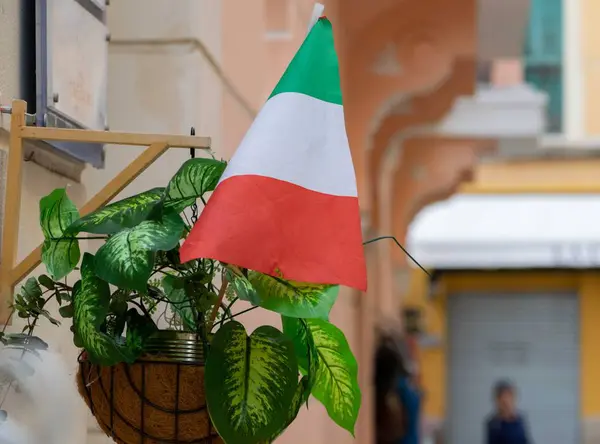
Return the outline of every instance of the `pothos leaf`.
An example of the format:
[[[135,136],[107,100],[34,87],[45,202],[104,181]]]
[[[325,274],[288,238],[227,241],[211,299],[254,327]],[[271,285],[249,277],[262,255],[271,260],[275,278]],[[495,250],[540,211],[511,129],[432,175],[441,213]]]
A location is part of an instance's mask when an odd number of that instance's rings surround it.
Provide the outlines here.
[[[192,302],[188,296],[184,288],[185,282],[180,278],[170,275],[166,275],[161,282],[166,296],[170,303],[173,310],[180,318],[185,328],[190,331],[196,331],[196,322]]]
[[[73,306],[72,304],[68,304],[59,308],[59,314],[64,318],[72,318],[74,313]]]
[[[65,189],[57,189],[40,200],[40,223],[45,239],[42,249],[42,260],[53,279],[58,280],[64,277],[76,267],[80,257],[78,240],[73,237],[76,233],[67,230],[80,217],[77,208],[68,197]]]
[[[293,342],[299,368],[302,374],[306,375],[307,379],[306,383],[309,392],[311,391],[316,379],[319,362],[319,358],[315,344],[312,335],[311,331],[306,320],[282,316],[282,323],[284,334],[290,338]]]
[[[55,283],[54,282],[49,276],[45,275],[39,275],[38,280],[39,284],[43,286],[47,289],[52,291],[55,287]]]
[[[81,280],[74,286],[73,309],[74,342],[81,344],[87,352],[89,360],[93,363],[105,366],[110,366],[123,361],[127,361],[127,356],[114,339],[99,330],[104,322],[109,311],[110,297],[110,291],[108,283],[98,278],[95,273],[94,256],[85,252],[81,268]]]
[[[226,162],[216,160],[207,158],[195,158],[185,162],[168,184],[166,194],[165,207],[174,209],[176,212],[180,212],[195,202],[197,198],[201,197],[206,193],[214,190],[218,182],[226,167]]]
[[[103,246],[98,249],[96,256],[96,271],[99,277],[108,282],[119,287],[137,290],[142,292],[146,291],[147,282],[150,277],[154,263],[156,250],[168,251],[177,246],[184,228],[184,224],[180,216],[174,213],[164,214],[161,220],[149,220],[141,223],[135,227],[123,230],[110,237]]]
[[[252,442],[257,443],[267,440],[285,427],[289,417],[288,412],[297,388],[298,369],[292,343],[283,333],[271,326],[263,326],[254,331],[249,338],[242,324],[232,321],[221,327],[213,337],[205,371],[205,382],[207,403],[212,421],[223,440],[229,444],[246,444]]]
[[[312,389],[312,395],[324,405],[330,417],[340,426],[354,435],[354,429],[361,403],[361,393],[358,384],[358,366],[355,358],[342,331],[327,321],[315,319],[306,319],[318,356],[319,361],[315,383]]]
[[[156,188],[144,192],[121,200],[108,205],[83,217],[73,224],[70,230],[98,234],[113,234],[125,228],[132,228],[148,218],[151,213],[163,200],[165,188]]]
[[[289,317],[328,319],[330,311],[336,301],[340,286],[332,285],[312,284],[286,280],[254,271],[248,271],[248,280],[256,292],[255,300],[249,301],[254,304]]]

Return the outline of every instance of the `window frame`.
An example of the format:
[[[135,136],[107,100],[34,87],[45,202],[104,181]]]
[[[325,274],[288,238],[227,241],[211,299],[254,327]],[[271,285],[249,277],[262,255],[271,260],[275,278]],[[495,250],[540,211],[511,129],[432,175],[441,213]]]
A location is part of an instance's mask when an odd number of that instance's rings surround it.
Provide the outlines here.
[[[51,74],[51,68],[50,27],[48,21],[48,0],[35,0],[35,47],[36,51],[35,64],[35,104],[36,126],[74,129],[88,129],[85,125],[58,109],[54,104],[54,98],[50,90]],[[74,142],[70,143],[47,141],[46,143],[59,152],[79,162],[91,165],[96,168],[103,168],[105,163],[104,145],[98,144]],[[104,24],[106,23],[106,0],[72,0],[80,5],[97,20]]]
[[[530,17],[527,28],[523,63],[524,73],[524,80],[547,94],[549,101],[546,112],[549,123],[544,134],[552,136],[564,134],[566,129],[565,104],[565,93],[567,86],[565,80],[565,31],[564,22],[565,6],[563,0],[551,0],[557,3],[549,6],[548,0],[531,0]],[[556,11],[558,27],[558,46],[553,54],[545,44],[544,37],[544,27],[550,26],[548,18],[543,16],[543,6],[548,7],[557,7]],[[548,87],[543,88],[539,85],[543,82],[531,82],[532,76],[539,75],[542,79],[545,71],[559,79],[556,85],[555,95],[551,95]],[[553,107],[558,109],[558,113],[552,113]],[[542,80],[552,79],[550,75]],[[556,31],[556,26],[551,28]],[[553,122],[555,116],[557,122]]]

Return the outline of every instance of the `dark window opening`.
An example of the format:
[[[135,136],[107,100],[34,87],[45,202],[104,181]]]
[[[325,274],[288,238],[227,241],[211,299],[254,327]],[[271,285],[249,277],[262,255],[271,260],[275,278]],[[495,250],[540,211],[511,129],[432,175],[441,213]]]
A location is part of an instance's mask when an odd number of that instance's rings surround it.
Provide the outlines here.
[[[27,103],[28,107],[27,112],[32,114],[36,113],[36,4],[35,0],[20,0],[22,5],[21,14],[21,47],[22,49],[20,61],[21,96]]]
[[[41,126],[76,129],[85,128],[70,116],[64,114],[49,103],[48,84],[50,76],[48,59],[52,56],[48,41],[48,15],[49,0],[13,0],[21,2],[21,11],[20,60],[19,73],[21,81],[20,97],[27,102],[27,112],[36,115],[36,125]],[[46,142],[46,145],[75,160],[99,168],[104,167],[104,145],[75,142]],[[80,5],[93,16],[100,21],[104,21],[104,13],[96,5],[95,9],[88,6],[89,1],[77,0],[71,0]]]

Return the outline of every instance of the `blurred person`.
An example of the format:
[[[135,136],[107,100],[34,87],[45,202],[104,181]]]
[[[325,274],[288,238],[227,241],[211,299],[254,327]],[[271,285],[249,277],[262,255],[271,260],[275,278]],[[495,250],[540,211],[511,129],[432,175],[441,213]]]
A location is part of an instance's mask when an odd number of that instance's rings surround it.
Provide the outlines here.
[[[410,367],[405,350],[403,354],[402,340],[389,335],[381,335],[376,351],[375,368],[376,420],[376,444],[420,444],[419,432],[420,424],[421,392],[415,384],[409,368]]]
[[[522,415],[517,412],[516,407],[516,390],[513,384],[506,380],[498,382],[495,386],[493,393],[495,404],[495,411],[487,421],[486,428],[487,444],[532,444],[526,423]]]

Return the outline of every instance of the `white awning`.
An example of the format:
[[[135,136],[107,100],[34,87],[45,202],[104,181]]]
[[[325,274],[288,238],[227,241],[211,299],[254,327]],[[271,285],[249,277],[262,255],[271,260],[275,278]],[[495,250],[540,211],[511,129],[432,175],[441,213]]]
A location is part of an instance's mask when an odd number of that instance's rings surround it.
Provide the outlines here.
[[[409,229],[407,244],[409,251],[423,266],[436,269],[547,268],[594,268],[600,266],[600,196],[588,195],[458,195],[448,200],[427,207],[416,217]]]

